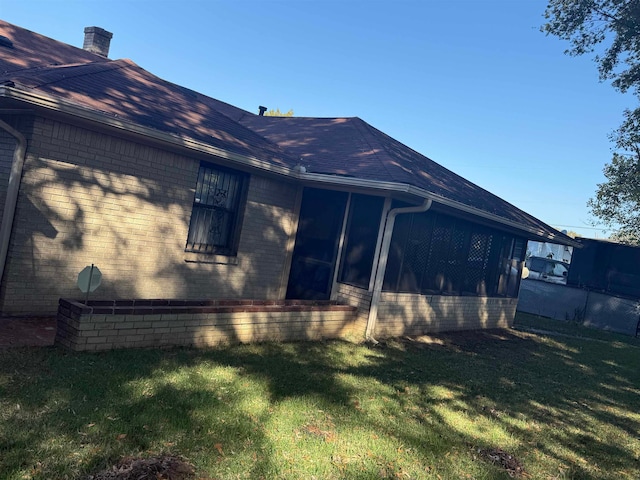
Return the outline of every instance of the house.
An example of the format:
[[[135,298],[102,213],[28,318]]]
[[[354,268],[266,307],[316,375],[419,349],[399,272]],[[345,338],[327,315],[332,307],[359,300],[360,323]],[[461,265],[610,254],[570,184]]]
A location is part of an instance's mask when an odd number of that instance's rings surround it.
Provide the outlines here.
[[[76,276],[87,264],[99,265],[104,282],[91,297],[96,300],[141,299],[236,299],[332,301],[357,307],[356,331],[370,338],[444,330],[507,326],[513,321],[527,239],[575,246],[575,241],[512,205],[450,171],[357,118],[274,118],[252,113],[160,79],[129,60],[108,59],[111,34],[97,27],[87,27],[83,50],[4,22],[0,22],[0,202],[3,217],[0,235],[0,311],[6,315],[55,313],[60,298],[78,298]]]

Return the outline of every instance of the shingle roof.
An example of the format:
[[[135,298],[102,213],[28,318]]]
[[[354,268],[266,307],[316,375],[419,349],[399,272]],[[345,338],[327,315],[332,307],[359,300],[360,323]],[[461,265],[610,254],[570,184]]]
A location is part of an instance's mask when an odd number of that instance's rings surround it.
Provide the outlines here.
[[[540,230],[555,236],[558,232],[530,215],[436,163],[357,118],[312,118],[259,116],[159,78],[129,60],[111,60],[0,21],[0,34],[14,42],[12,47],[0,46],[0,84],[11,82],[16,88],[62,99],[111,117],[128,120],[144,127],[202,142],[231,152],[254,157],[272,164],[291,168],[301,161],[309,172],[415,186],[427,192],[522,225],[526,229]]]
[[[395,182],[414,186],[436,195],[503,218],[521,224],[544,230],[554,229],[495,195],[465,179],[373,127],[359,118],[311,118],[289,117],[263,117],[255,115],[244,115],[239,121],[280,146],[299,159],[308,172],[332,174],[385,182]]]
[[[43,66],[62,65],[91,62],[108,62],[108,59],[81,49],[52,39],[0,20],[0,34],[12,41],[13,47],[0,46],[0,75],[8,73]]]
[[[66,100],[93,110],[163,132],[189,138],[236,153],[287,166],[295,162],[275,144],[229,118],[224,112],[235,115],[248,113],[240,109],[164,80],[150,73],[129,60],[111,60],[56,41],[0,21],[0,34],[13,41],[13,48],[0,47],[0,83],[10,82],[18,88]]]
[[[79,65],[44,67],[13,73],[3,79],[12,81],[17,87],[64,99],[110,116],[128,120],[142,126],[192,139],[239,154],[247,155],[287,166],[293,161],[276,145],[221,113],[218,102],[196,92],[165,81],[151,74],[128,59],[106,62],[93,62]]]

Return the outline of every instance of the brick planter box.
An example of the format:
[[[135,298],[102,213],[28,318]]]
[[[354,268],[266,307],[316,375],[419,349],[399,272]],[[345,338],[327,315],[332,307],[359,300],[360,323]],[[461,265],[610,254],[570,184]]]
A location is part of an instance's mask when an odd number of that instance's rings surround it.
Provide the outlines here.
[[[266,341],[289,341],[362,336],[363,332],[355,331],[356,308],[331,302],[293,300],[279,301],[249,300],[133,300],[91,301],[86,305],[76,300],[60,299],[57,317],[57,329],[56,344],[78,351],[161,346],[190,346],[203,347],[226,343],[246,343]]]

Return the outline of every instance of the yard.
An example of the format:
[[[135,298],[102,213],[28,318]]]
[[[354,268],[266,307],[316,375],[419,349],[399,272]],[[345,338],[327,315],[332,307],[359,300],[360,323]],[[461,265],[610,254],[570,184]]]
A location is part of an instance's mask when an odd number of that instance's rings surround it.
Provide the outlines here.
[[[543,335],[514,330],[451,334],[391,342],[374,347],[338,342],[236,346],[212,350],[179,349],[114,351],[100,354],[72,353],[54,348],[0,350],[0,479],[78,479],[108,469],[122,458],[167,455],[183,458],[195,467],[197,478],[366,479],[370,478],[477,479],[524,478],[545,479],[640,478],[640,341],[564,325],[561,335]],[[556,324],[520,315],[518,325],[548,330]]]

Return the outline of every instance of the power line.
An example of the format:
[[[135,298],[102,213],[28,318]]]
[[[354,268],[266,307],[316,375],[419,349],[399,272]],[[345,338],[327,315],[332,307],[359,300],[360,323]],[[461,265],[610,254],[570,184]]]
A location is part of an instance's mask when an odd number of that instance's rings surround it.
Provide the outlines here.
[[[608,231],[612,231],[615,229],[610,228],[592,227],[580,226],[570,225],[566,225],[554,223],[549,223],[552,225],[561,227],[572,228],[586,229],[595,230]]]

